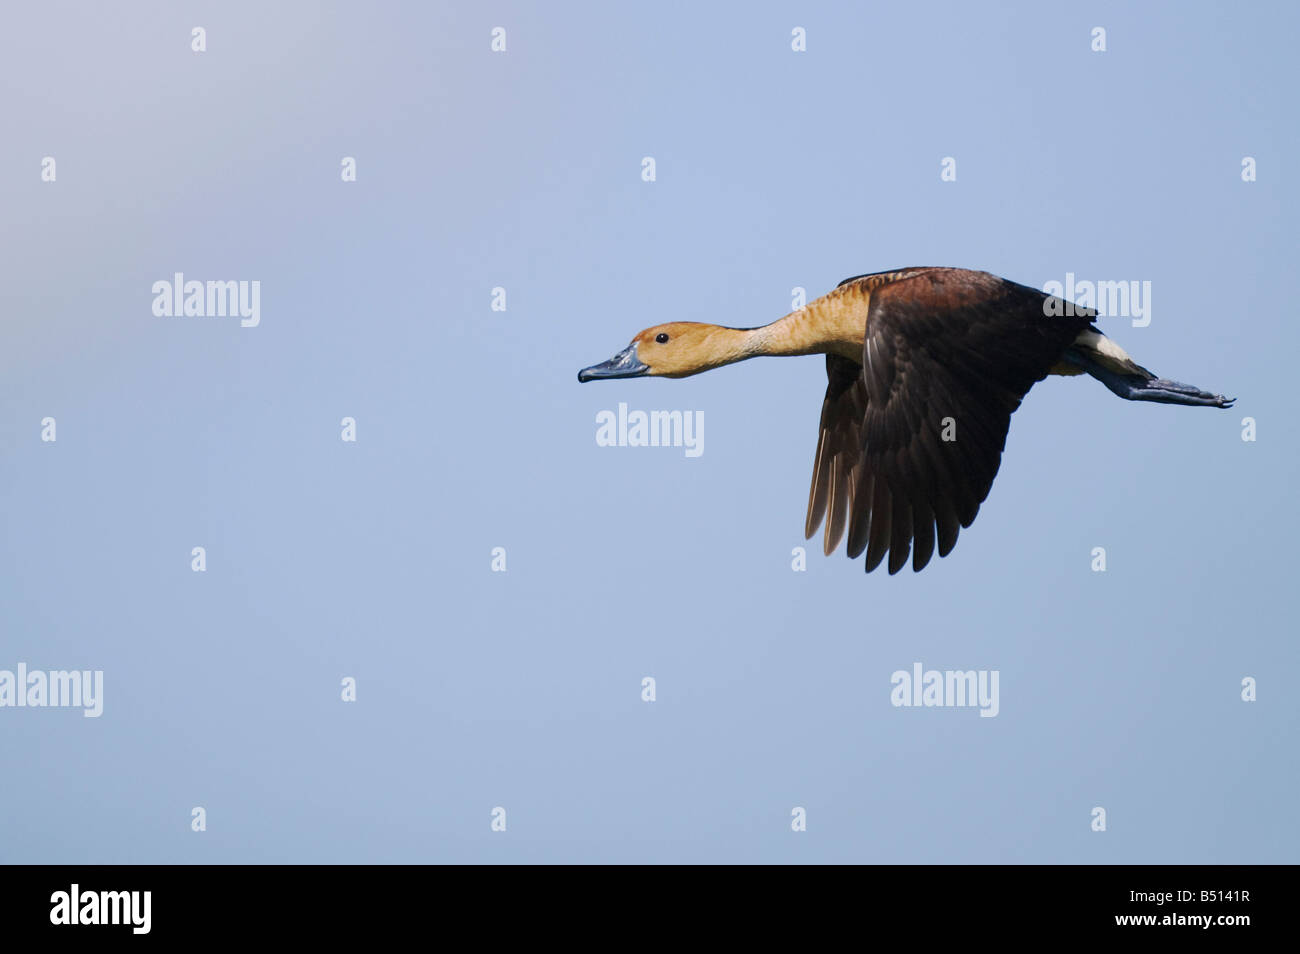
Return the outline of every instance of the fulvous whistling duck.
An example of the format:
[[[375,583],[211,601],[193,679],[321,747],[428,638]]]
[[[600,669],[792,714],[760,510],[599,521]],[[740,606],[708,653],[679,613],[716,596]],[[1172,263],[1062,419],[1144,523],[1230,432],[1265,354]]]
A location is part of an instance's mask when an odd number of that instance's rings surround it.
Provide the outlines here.
[[[998,470],[1012,414],[1032,385],[1050,374],[1090,374],[1123,399],[1226,408],[1235,400],[1154,376],[1092,325],[1097,313],[982,271],[922,266],[849,278],[828,294],[764,327],[738,329],[693,322],[672,322],[647,328],[610,360],[579,371],[578,381],[651,376],[680,378],[753,357],[826,354],[827,382],[804,532],[811,539],[825,517],[824,552],[830,556],[846,533],[849,558],[866,553],[865,570],[870,573],[889,554],[889,574],[898,573],[911,553],[914,572],[926,566],[936,548],[942,558],[954,548],[960,529],[971,526]]]

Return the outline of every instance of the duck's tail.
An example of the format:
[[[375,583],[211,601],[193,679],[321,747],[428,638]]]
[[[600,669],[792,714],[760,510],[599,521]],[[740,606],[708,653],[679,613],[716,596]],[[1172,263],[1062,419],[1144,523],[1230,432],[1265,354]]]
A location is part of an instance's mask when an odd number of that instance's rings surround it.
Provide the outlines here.
[[[1065,353],[1064,360],[1097,379],[1115,394],[1127,400],[1224,408],[1230,408],[1236,400],[1189,385],[1159,377],[1135,362],[1119,345],[1092,328],[1082,332]]]

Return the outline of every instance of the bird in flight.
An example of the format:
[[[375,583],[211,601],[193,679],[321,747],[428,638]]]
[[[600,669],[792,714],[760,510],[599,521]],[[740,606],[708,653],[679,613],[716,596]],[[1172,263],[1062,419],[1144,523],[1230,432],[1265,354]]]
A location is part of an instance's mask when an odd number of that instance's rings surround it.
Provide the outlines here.
[[[645,329],[611,359],[578,372],[579,382],[648,376],[685,377],[752,357],[825,354],[828,383],[822,408],[805,529],[810,539],[825,520],[823,550],[829,556],[845,536],[850,559],[866,552],[865,569],[870,573],[888,556],[889,574],[897,573],[911,556],[914,572],[926,566],[935,551],[943,558],[954,548],[960,529],[971,526],[999,468],[1011,416],[1033,384],[1051,374],[1090,375],[1126,400],[1227,408],[1235,400],[1153,375],[1094,326],[1095,312],[985,272],[941,267],[916,267],[853,277],[803,308],[765,326],[743,329],[691,322],[672,322]]]

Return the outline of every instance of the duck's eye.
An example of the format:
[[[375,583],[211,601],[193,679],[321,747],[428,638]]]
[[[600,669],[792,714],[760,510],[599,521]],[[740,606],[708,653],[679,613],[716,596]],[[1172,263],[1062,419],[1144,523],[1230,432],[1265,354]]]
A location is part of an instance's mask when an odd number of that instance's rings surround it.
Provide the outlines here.
[[[669,339],[669,335],[666,333],[659,333],[655,339],[656,342],[662,344],[667,343]]]

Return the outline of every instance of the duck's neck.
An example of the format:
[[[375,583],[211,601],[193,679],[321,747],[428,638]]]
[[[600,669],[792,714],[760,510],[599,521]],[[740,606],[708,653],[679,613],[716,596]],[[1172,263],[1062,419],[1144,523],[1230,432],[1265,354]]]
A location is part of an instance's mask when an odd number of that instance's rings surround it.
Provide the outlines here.
[[[760,356],[791,356],[824,353],[836,353],[857,361],[861,361],[869,292],[854,286],[845,286],[809,303],[803,308],[762,327],[750,329],[721,329],[728,334],[724,344],[728,351],[736,355],[731,361]]]

